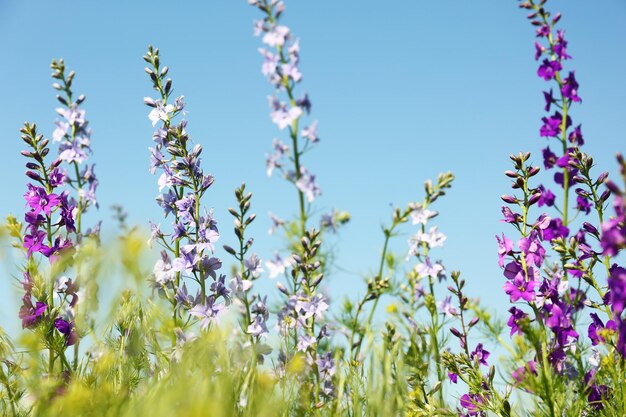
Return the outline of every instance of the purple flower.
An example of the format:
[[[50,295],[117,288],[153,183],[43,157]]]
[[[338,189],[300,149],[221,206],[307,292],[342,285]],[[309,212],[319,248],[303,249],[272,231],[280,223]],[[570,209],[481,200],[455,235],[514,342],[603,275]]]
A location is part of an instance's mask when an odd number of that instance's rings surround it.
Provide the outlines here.
[[[557,157],[556,156],[550,149],[548,146],[547,148],[543,149],[542,154],[543,154],[544,166],[546,169],[550,169],[555,165]]]
[[[512,376],[517,383],[522,383],[527,377],[529,372],[536,375],[536,362],[531,360],[524,366],[519,368],[512,372]]]
[[[551,88],[549,92],[543,92],[546,104],[544,108],[545,111],[548,112],[550,111],[551,105],[555,103],[555,100],[553,96],[553,91]]]
[[[535,60],[538,60],[546,50],[546,48],[542,45],[539,42],[535,41],[535,50],[536,48],[535,55]]]
[[[563,96],[575,102],[582,102],[578,94],[578,89],[579,85],[575,78],[575,74],[572,70],[564,81],[564,83],[561,89]]]
[[[22,321],[22,328],[30,328],[34,326],[44,314],[48,306],[46,303],[41,302],[37,301],[35,306],[33,306],[31,299],[30,293],[27,292],[23,298],[23,304],[19,312],[19,317]]]
[[[615,316],[619,317],[622,313],[626,304],[626,269],[615,264],[613,264],[609,271],[610,273],[608,280],[609,294],[609,303]]]
[[[568,136],[568,140],[572,143],[577,145],[580,146],[584,145],[584,140],[581,129],[581,125],[580,124],[574,128],[570,133]]]
[[[78,339],[78,336],[74,329],[74,322],[69,322],[61,318],[57,318],[54,322],[54,325],[57,330],[65,336],[66,340],[66,345],[69,346],[74,345]]]
[[[609,330],[616,331],[616,325],[613,320],[609,320],[606,325],[606,328],[602,321],[596,313],[590,313],[590,317],[592,318],[592,322],[588,328],[588,336],[594,346],[600,343],[604,343],[605,339],[597,332],[608,329]]]
[[[461,407],[467,410],[467,415],[472,416],[477,415],[480,411],[480,407],[485,403],[485,399],[482,395],[478,394],[469,394],[465,394],[459,399]]]
[[[498,263],[500,267],[504,267],[504,260],[507,254],[509,254],[513,248],[513,244],[511,240],[506,237],[503,232],[501,240],[496,234],[496,238],[498,243]]]
[[[564,60],[572,58],[571,56],[567,54],[566,50],[568,42],[564,38],[564,33],[562,30],[558,30],[555,44],[553,48],[554,52],[560,60]]]
[[[505,218],[500,221],[502,221],[508,223],[517,223],[521,221],[522,217],[520,214],[512,212],[510,208],[506,206],[502,206],[502,212]]]
[[[539,37],[547,37],[550,33],[550,28],[548,25],[544,24],[543,23],[536,31],[536,36]]]
[[[603,255],[608,256],[616,256],[620,250],[626,246],[626,227],[624,223],[624,219],[612,218],[611,219],[603,223],[602,226],[601,246],[603,250]]]
[[[577,206],[576,206],[579,211],[583,212],[588,215],[590,213],[592,205],[588,200],[588,199],[578,194],[577,199]]]
[[[538,201],[538,206],[541,207],[545,205],[549,207],[553,207],[556,198],[552,191],[546,188],[542,185],[540,185],[539,188],[541,195]]]
[[[455,384],[458,383],[458,374],[450,372],[448,374],[448,378],[449,378],[451,382]]]
[[[522,335],[522,332],[519,326],[520,321],[528,318],[528,315],[521,310],[513,306],[509,311],[511,315],[507,323],[507,324],[511,329],[510,334],[511,336],[515,333]]]
[[[24,248],[27,249],[27,253],[28,257],[32,256],[32,253],[37,252],[45,252],[49,251],[49,247],[43,243],[47,236],[47,232],[40,230],[30,234],[24,235]]]
[[[563,120],[563,116],[557,111],[552,116],[548,117],[543,117],[542,120],[544,124],[540,129],[540,136],[545,137],[555,137],[559,135],[561,131],[561,125]],[[566,126],[570,126],[567,122],[569,119],[569,115],[566,121]],[[545,155],[544,158],[545,161]]]
[[[543,236],[544,240],[550,241],[554,239],[562,238],[566,238],[569,234],[569,229],[563,225],[561,218],[550,219],[549,225],[543,232]]]
[[[515,302],[519,300],[519,299],[523,299],[529,302],[533,301],[535,297],[535,293],[534,289],[537,285],[537,282],[533,280],[526,280],[522,274],[517,274],[513,280],[505,283],[504,287],[505,293],[509,295],[511,302]],[[532,269],[530,266],[528,270]]]
[[[483,347],[483,343],[478,343],[475,349],[470,355],[470,356],[473,360],[477,360],[480,364],[487,366],[488,366],[487,360],[490,354],[490,352],[486,351]]]
[[[54,194],[55,193],[48,194],[44,188],[34,186],[30,184],[27,184],[29,191],[24,196],[28,206],[32,209],[35,215],[40,213],[42,211],[49,216],[51,215],[51,210],[59,205],[61,201],[58,195]]]
[[[537,231],[533,230],[528,237],[521,238],[518,243],[518,246],[524,255],[525,255],[527,264],[533,264],[538,267],[541,266],[544,260],[546,251],[541,245],[539,240]]]
[[[550,62],[548,59],[544,59],[541,66],[539,67],[537,72],[538,76],[542,78],[547,81],[553,79],[556,73],[562,69],[562,66],[560,62],[555,60]]]

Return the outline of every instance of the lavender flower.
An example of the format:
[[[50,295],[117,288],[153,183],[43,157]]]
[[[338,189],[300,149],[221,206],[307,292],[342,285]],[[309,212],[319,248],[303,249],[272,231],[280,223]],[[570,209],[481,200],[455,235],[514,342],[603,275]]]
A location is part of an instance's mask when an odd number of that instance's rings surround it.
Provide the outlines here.
[[[187,123],[185,119],[174,125],[174,118],[185,114],[185,104],[182,96],[176,98],[173,104],[169,101],[172,88],[172,79],[166,78],[169,71],[168,67],[161,68],[158,49],[149,47],[144,59],[151,67],[145,69],[151,80],[160,98],[145,97],[144,102],[151,110],[148,115],[153,127],[158,127],[153,135],[154,148],[150,148],[151,158],[150,172],[162,171],[158,183],[160,191],[167,189],[156,198],[157,204],[163,208],[165,217],[172,213],[173,218],[172,233],[164,233],[161,228],[152,227],[152,240],[162,245],[165,250],[154,268],[153,277],[154,286],[172,303],[174,324],[185,326],[182,315],[186,312],[198,319],[203,330],[208,329],[210,324],[216,322],[229,301],[230,290],[224,286],[224,277],[217,274],[223,263],[214,256],[215,245],[220,235],[212,212],[202,208],[202,199],[214,181],[213,175],[205,174],[201,166],[202,146],[198,144],[189,150],[190,139],[186,129]],[[186,283],[194,281],[199,284],[199,296],[194,298],[188,296]],[[206,284],[210,277],[212,284]]]

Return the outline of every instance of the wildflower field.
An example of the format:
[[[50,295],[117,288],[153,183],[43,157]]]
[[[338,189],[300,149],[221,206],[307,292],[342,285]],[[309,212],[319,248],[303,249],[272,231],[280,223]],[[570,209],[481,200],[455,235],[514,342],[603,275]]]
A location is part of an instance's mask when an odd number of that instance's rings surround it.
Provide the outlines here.
[[[340,147],[341,138],[328,138],[304,79],[307,41],[290,22],[290,0],[247,0],[256,17],[251,28],[259,50],[245,50],[260,68],[233,66],[232,72],[252,74],[265,89],[274,138],[248,137],[245,143],[265,140],[267,152],[253,167],[241,162],[250,151],[247,143],[238,150],[242,158],[224,161],[220,145],[229,138],[196,137],[194,127],[220,119],[220,107],[211,115],[194,112],[184,97],[196,94],[175,68],[186,56],[148,44],[131,72],[111,61],[103,50],[100,59],[110,77],[97,80],[98,87],[127,78],[144,78],[143,118],[109,120],[123,137],[126,124],[140,125],[146,135],[137,139],[144,154],[113,149],[121,156],[116,166],[94,166],[98,150],[109,146],[87,117],[116,103],[93,103],[85,98],[91,86],[62,57],[51,60],[52,88],[36,93],[57,98],[49,121],[28,120],[3,141],[21,142],[22,153],[2,156],[25,164],[25,172],[13,172],[3,181],[19,184],[22,195],[3,194],[3,202],[19,200],[22,210],[4,217],[0,231],[2,281],[11,289],[0,297],[1,304],[18,305],[0,320],[0,412],[2,416],[504,416],[626,416],[626,174],[624,122],[616,123],[611,138],[587,137],[579,113],[586,91],[578,84],[585,76],[575,65],[588,59],[568,45],[568,34],[590,29],[572,25],[553,7],[603,7],[591,3],[538,0],[503,1],[506,12],[527,22],[527,49],[512,51],[534,65],[537,101],[528,110],[535,135],[524,142],[509,141],[502,131],[508,167],[502,176],[508,186],[486,192],[501,196],[489,218],[499,228],[490,252],[477,254],[469,245],[461,258],[443,261],[449,218],[474,237],[487,233],[467,217],[468,207],[442,205],[455,190],[455,165],[431,178],[419,162],[389,187],[406,191],[406,204],[393,203],[380,227],[350,231],[362,242],[377,242],[376,257],[359,255],[362,279],[346,278],[340,255],[350,249],[341,236],[355,221],[351,206],[331,209],[320,203],[322,187],[340,180],[324,174],[331,162],[313,157],[323,147],[333,148],[348,161],[352,151]],[[140,190],[119,192],[119,204],[104,208],[97,192],[109,174],[125,182],[130,168],[123,161],[144,167],[154,176]],[[182,42],[199,44],[192,61],[228,67],[228,57],[212,55],[206,41],[185,36],[184,24],[172,23],[166,7],[150,16]],[[584,144],[596,141],[612,149],[610,164],[596,163]],[[447,163],[450,153],[464,154],[444,143],[431,144],[437,152],[419,157]],[[451,101],[441,108],[450,123],[472,124]],[[390,61],[383,68],[402,65],[402,56],[372,49],[372,61]],[[238,184],[227,201],[216,203],[216,183]],[[257,199],[272,203],[269,222],[257,217]],[[489,160],[467,161],[480,176],[487,176]],[[482,277],[464,274],[463,263],[484,265]],[[382,157],[366,169],[383,171],[395,163]],[[228,174],[214,177],[211,166],[219,161],[229,166]],[[244,105],[236,116],[241,124],[254,124]],[[496,307],[486,299],[494,287],[504,301]],[[260,195],[251,185],[260,179],[272,182]],[[390,146],[397,155],[406,152],[385,139],[371,148]],[[156,198],[130,204],[146,188]],[[335,170],[356,184],[361,182],[358,172],[346,172]],[[342,280],[345,294],[333,293],[332,280]],[[125,204],[147,207],[130,217]],[[494,107],[507,106],[516,97],[503,97]],[[395,41],[380,30],[381,45]],[[424,56],[423,64],[437,66],[435,58]],[[344,123],[368,124],[377,120],[348,120]],[[626,5],[617,6],[626,25]],[[414,44],[437,42],[433,39],[414,39]],[[66,25],[76,24],[69,8]],[[424,83],[447,83],[444,76]],[[506,76],[516,80],[514,64]],[[324,32],[324,20],[315,29]]]

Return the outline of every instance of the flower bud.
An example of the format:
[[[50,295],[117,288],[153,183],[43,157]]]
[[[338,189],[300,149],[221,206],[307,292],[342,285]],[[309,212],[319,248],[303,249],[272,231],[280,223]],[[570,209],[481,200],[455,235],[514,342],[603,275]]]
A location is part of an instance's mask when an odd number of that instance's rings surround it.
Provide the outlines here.
[[[615,183],[610,180],[606,180],[605,183],[606,187],[613,193],[617,195],[621,195],[621,191],[620,190]]]
[[[473,317],[469,324],[469,326],[470,328],[477,324],[479,322],[479,318],[477,317]]]
[[[583,229],[587,232],[593,235],[598,236],[598,229],[588,222],[584,222],[583,225]]]
[[[227,245],[223,245],[224,250],[228,253],[234,256],[236,255],[236,251],[231,247]]]
[[[502,195],[501,198],[504,202],[511,204],[515,204],[519,202],[518,201],[514,196],[506,195]]]
[[[536,166],[533,167],[532,166],[528,172],[528,176],[530,177],[532,177],[534,176],[540,172],[540,167]]]
[[[600,175],[597,179],[595,183],[597,185],[604,182],[608,177],[608,172],[604,172],[600,174]]]
[[[538,193],[533,194],[528,201],[529,206],[530,205],[533,205],[538,202],[541,197],[541,192],[536,192]]]
[[[279,291],[288,296],[290,295],[288,290],[287,289],[281,282],[277,282],[277,284],[276,285]]]
[[[41,181],[41,177],[36,173],[32,171],[26,171],[25,175],[32,179],[36,181]]]

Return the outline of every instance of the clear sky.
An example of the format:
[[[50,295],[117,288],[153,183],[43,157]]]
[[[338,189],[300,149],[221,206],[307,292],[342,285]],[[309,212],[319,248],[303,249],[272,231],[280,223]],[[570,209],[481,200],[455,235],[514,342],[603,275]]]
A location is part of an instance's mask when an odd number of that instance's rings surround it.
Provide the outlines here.
[[[382,246],[381,222],[388,222],[391,204],[402,205],[422,198],[422,181],[450,169],[458,177],[450,194],[438,202],[439,217],[435,221],[448,237],[445,249],[432,254],[443,259],[448,269],[462,269],[471,295],[480,295],[487,306],[503,309],[508,301],[502,290],[503,278],[497,265],[495,234],[508,229],[500,222],[500,196],[510,188],[502,172],[509,167],[508,154],[522,150],[534,151],[536,163],[545,141],[538,136],[545,83],[537,77],[533,43],[534,32],[514,0],[363,1],[347,0],[288,0],[284,21],[301,40],[302,90],[310,94],[322,141],[317,149],[306,156],[306,166],[317,175],[324,194],[315,202],[319,211],[337,208],[351,212],[353,219],[336,241],[338,270],[328,281],[329,294],[336,303],[345,295],[356,297],[365,291],[360,278],[374,269]],[[36,122],[50,136],[57,105],[51,85],[49,62],[63,56],[69,68],[76,69],[75,92],[88,95],[84,106],[93,131],[92,142],[99,181],[100,212],[89,217],[105,219],[104,229],[114,228],[109,206],[123,203],[131,224],[147,225],[148,218],[160,220],[161,212],[154,202],[157,180],[148,173],[152,128],[142,98],[152,93],[141,58],[149,43],[159,47],[178,94],[186,95],[190,136],[205,147],[204,167],[217,178],[208,195],[222,229],[222,243],[233,243],[227,207],[234,205],[233,189],[244,179],[253,193],[253,209],[260,217],[251,229],[259,253],[266,259],[281,242],[267,235],[269,210],[285,218],[296,212],[295,191],[282,180],[265,176],[264,160],[274,137],[282,137],[269,118],[266,96],[273,91],[260,73],[259,39],[252,36],[252,21],[260,15],[243,0],[216,0],[177,2],[153,0],[88,2],[82,1],[0,0],[0,74],[3,102],[0,114],[0,176],[3,186],[0,215],[22,215],[25,181],[19,129],[25,120]],[[626,151],[626,50],[626,1],[553,0],[549,9],[563,12],[562,26],[565,30],[584,105],[576,107],[572,117],[583,125],[587,150],[603,168],[614,168],[614,153]],[[17,299],[5,260],[1,260],[0,325],[16,326]],[[392,247],[405,252],[410,225]]]

